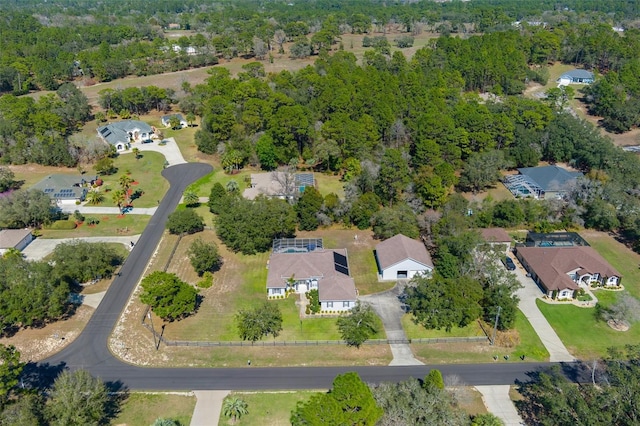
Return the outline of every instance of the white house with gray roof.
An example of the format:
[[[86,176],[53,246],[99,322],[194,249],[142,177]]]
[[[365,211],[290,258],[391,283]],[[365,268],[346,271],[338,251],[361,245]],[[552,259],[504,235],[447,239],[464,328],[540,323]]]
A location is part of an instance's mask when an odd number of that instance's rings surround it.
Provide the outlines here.
[[[111,123],[104,126],[98,127],[97,132],[99,137],[107,143],[115,147],[118,152],[129,149],[132,142],[140,142],[151,139],[154,133],[154,128],[146,123],[138,120],[125,120],[119,122]]]
[[[580,69],[574,69],[563,74],[556,80],[560,86],[566,86],[570,84],[592,84],[595,80],[594,73],[586,70]]]
[[[398,234],[378,244],[375,250],[375,255],[379,272],[379,280],[385,280],[410,279],[416,276],[428,276],[432,273],[434,266],[431,258],[423,243],[401,234]]]

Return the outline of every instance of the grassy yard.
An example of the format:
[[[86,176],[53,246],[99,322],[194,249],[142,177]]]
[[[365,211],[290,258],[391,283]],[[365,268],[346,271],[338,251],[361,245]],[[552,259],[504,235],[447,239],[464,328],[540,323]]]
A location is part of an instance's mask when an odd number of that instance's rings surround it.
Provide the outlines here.
[[[475,321],[463,328],[455,327],[449,332],[445,330],[428,330],[421,325],[414,323],[412,314],[405,314],[402,319],[402,325],[408,339],[425,338],[459,337],[485,336],[485,335],[477,321]]]
[[[73,238],[103,236],[127,236],[140,234],[148,224],[151,216],[143,215],[131,215],[127,214],[123,216],[117,215],[90,215],[85,215],[85,222],[74,229],[70,230],[61,230],[51,229],[46,227],[41,230],[41,238],[51,238],[55,239],[64,238]],[[88,218],[95,218],[99,220],[99,224],[91,226],[87,225]]]
[[[168,183],[160,174],[163,169],[165,158],[161,153],[150,151],[144,151],[140,153],[140,158],[136,160],[135,156],[131,153],[120,154],[113,163],[118,170],[115,174],[107,176],[103,176],[104,183],[101,189],[104,193],[105,199],[99,206],[115,206],[112,197],[113,192],[120,188],[119,180],[121,176],[130,172],[130,178],[134,180],[134,184],[130,187],[134,191],[142,191],[143,193],[139,198],[133,201],[134,207],[152,207],[157,206],[159,200],[163,198],[169,187]]]
[[[516,317],[515,330],[519,338],[519,343],[515,346],[500,346],[501,342],[509,340],[512,334],[507,333],[497,338],[497,345],[491,346],[489,342],[473,343],[411,344],[414,354],[425,363],[473,363],[494,362],[493,357],[498,355],[498,362],[505,362],[503,355],[510,355],[510,362],[519,362],[521,354],[526,356],[525,361],[547,361],[549,355],[531,326],[522,313],[518,312]],[[455,337],[442,331],[429,331],[418,333],[415,329],[409,328],[409,330],[405,329],[409,338],[424,337]],[[456,334],[463,337],[474,335],[474,325],[465,328],[454,330]],[[403,320],[403,326],[410,321],[405,318]]]
[[[187,282],[196,283],[198,278],[188,259],[188,248],[197,237],[207,241],[215,241],[222,252],[224,263],[220,271],[214,273],[214,287],[201,290],[204,300],[197,314],[178,322],[170,324],[166,327],[165,336],[172,340],[239,340],[235,319],[235,314],[241,309],[251,309],[266,300],[265,286],[267,274],[266,266],[269,253],[248,256],[228,251],[212,230],[183,237],[167,270],[175,273]],[[269,301],[278,305],[283,315],[283,330],[277,340],[339,340],[340,336],[336,326],[336,317],[326,318],[306,318],[300,321],[299,310],[295,303],[298,296],[293,295],[286,299]],[[173,249],[173,244],[165,244],[164,251]],[[375,338],[384,338],[383,331]],[[159,264],[166,264],[161,256]],[[203,324],[215,324],[215,326],[203,326]]]
[[[588,359],[606,356],[608,347],[621,346],[628,344],[637,344],[640,340],[640,323],[633,324],[629,330],[625,332],[615,331],[604,321],[597,319],[595,309],[582,308],[572,305],[550,305],[538,300],[538,306],[565,345],[571,353],[582,359]],[[595,294],[604,305],[612,303],[616,297],[615,293],[600,291]]]
[[[247,404],[248,414],[241,417],[235,424],[238,426],[261,426],[265,425],[276,426],[281,426],[290,425],[290,416],[299,401],[305,401],[318,392],[308,391],[293,391],[289,392],[260,392],[252,393],[234,392],[226,398],[236,397],[244,400]],[[221,413],[218,424],[223,425],[233,425],[230,419]]]
[[[612,236],[606,233],[593,231],[580,232],[590,245],[616,269],[623,275],[622,284],[628,292],[636,298],[640,298],[640,254],[636,253],[618,241]],[[599,291],[594,294],[599,298],[603,292]]]
[[[112,424],[123,426],[149,426],[158,418],[168,418],[179,421],[181,425],[189,426],[196,402],[195,396],[182,395],[167,393],[131,393],[123,405],[121,411],[117,417],[113,419]]]
[[[325,392],[325,389],[316,391],[266,392],[247,393],[237,392],[231,394],[226,398],[235,397],[244,400],[247,404],[248,414],[241,417],[234,425],[240,426],[261,426],[265,425],[276,426],[290,425],[290,416],[299,401],[306,401],[317,392]],[[475,415],[487,412],[482,400],[482,395],[472,387],[459,387],[453,391],[461,408],[471,415]],[[221,414],[219,421],[220,425],[233,425],[230,419]],[[274,405],[274,401],[279,402]]]

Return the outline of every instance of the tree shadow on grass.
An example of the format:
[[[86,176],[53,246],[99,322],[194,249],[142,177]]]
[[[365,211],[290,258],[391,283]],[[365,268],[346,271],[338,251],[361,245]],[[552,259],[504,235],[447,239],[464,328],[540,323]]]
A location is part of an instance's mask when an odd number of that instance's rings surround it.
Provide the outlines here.
[[[129,397],[130,393],[128,387],[118,379],[117,381],[107,382],[105,384],[109,393],[110,398],[105,409],[105,420],[114,420],[121,412],[122,405]]]

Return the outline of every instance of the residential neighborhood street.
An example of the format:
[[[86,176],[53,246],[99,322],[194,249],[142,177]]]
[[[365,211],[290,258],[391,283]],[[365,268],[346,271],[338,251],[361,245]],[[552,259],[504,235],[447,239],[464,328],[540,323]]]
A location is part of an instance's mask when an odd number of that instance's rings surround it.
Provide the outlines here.
[[[393,355],[393,359],[389,365],[393,366],[410,365],[423,365],[423,363],[414,357],[409,344],[401,322],[402,317],[405,313],[398,297],[402,292],[407,282],[400,281],[391,289],[384,292],[358,297],[362,302],[369,303],[377,314],[381,319],[388,339],[398,341],[398,343],[391,343],[390,347]]]

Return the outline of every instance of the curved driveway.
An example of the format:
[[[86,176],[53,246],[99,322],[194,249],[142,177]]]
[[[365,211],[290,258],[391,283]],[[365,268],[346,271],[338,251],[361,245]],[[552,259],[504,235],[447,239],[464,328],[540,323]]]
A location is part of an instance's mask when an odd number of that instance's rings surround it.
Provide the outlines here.
[[[65,349],[29,370],[27,379],[42,383],[58,374],[62,368],[78,369],[83,368],[106,381],[118,383],[130,389],[187,390],[218,389],[293,389],[328,388],[336,375],[348,371],[357,371],[364,380],[372,382],[404,380],[409,377],[423,377],[432,368],[439,368],[445,376],[455,375],[464,382],[471,385],[511,384],[518,380],[527,380],[527,373],[553,365],[549,363],[515,363],[501,362],[490,364],[462,365],[364,367],[308,367],[278,368],[147,368],[127,364],[115,358],[108,349],[108,338],[131,294],[161,238],[168,215],[175,209],[187,185],[211,171],[211,165],[189,163],[169,167],[161,174],[170,181],[170,188],[121,270],[121,275],[114,280],[103,300],[79,337]],[[570,373],[577,366],[565,363],[564,368]]]

